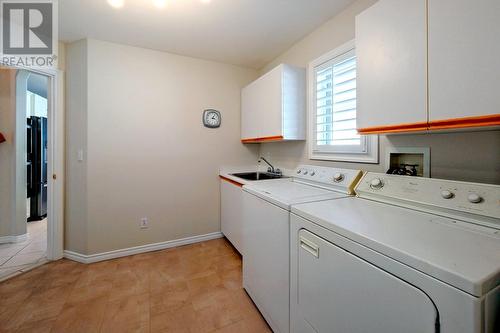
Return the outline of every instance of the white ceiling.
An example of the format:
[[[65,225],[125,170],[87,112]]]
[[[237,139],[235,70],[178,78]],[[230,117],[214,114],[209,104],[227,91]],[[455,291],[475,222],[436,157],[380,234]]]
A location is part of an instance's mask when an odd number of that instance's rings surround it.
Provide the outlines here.
[[[108,5],[107,0],[59,0],[59,38],[67,43],[86,37],[164,51],[259,69],[292,46],[296,42],[343,9],[355,0],[212,0],[206,5],[199,0],[169,0],[167,8],[157,9],[153,4],[153,0],[126,0],[123,8],[115,9]]]

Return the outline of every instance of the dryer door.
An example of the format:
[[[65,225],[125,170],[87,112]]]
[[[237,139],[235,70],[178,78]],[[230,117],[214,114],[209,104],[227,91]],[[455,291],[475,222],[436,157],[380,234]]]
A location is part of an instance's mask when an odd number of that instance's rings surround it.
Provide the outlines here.
[[[433,333],[437,331],[438,313],[431,299],[419,289],[407,283],[331,243],[303,229],[299,233],[298,242],[297,285],[298,313],[316,332],[341,333],[349,332],[354,333]]]

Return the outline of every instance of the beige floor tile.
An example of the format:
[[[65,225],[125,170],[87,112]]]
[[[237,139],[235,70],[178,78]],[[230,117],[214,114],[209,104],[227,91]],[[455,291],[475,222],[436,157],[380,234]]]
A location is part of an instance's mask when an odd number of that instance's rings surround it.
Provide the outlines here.
[[[6,257],[0,257],[0,268],[1,266],[2,265],[12,257],[8,256]]]
[[[68,302],[58,316],[53,325],[52,330],[54,332],[68,332],[77,333],[98,332],[101,326],[107,306],[107,298],[97,298],[93,300],[73,303]]]
[[[0,331],[45,332],[185,332],[191,333],[228,332],[244,333],[249,332],[270,332],[269,328],[242,287],[241,258],[224,238],[167,250],[148,253],[87,265],[81,264],[64,259],[49,263],[0,283]],[[18,266],[17,269],[31,266]]]
[[[21,251],[26,245],[16,244],[5,244],[3,245],[8,245],[1,248],[0,249],[0,257],[9,257],[9,258],[13,256],[17,253]]]
[[[20,272],[19,268],[15,267],[1,268],[0,266],[0,281],[2,281]]]
[[[52,329],[55,320],[53,319],[49,319],[47,320],[43,320],[23,325],[16,329],[16,333],[46,333],[53,332]]]
[[[47,220],[45,219],[41,221],[29,222],[27,226],[28,235],[26,240],[22,242],[11,244],[0,244],[0,281],[20,273],[41,264],[46,252],[47,232]]]
[[[3,264],[2,267],[3,268],[13,267],[26,265],[31,264],[35,264],[46,256],[44,251],[38,251],[40,252],[35,252],[24,254],[20,254],[16,255]]]
[[[145,294],[132,296],[115,301],[109,302],[106,307],[106,310],[101,328],[101,332],[149,332],[150,319],[150,315],[149,311],[150,307],[150,297],[149,292]]]
[[[38,240],[40,241],[36,241],[32,242],[24,247],[18,254],[26,254],[36,252],[41,252],[45,253],[47,249],[47,242],[43,240]]]

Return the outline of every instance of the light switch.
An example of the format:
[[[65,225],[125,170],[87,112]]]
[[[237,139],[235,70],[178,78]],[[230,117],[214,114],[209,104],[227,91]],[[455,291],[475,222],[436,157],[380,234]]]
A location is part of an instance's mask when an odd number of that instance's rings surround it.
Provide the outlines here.
[[[77,153],[77,159],[80,163],[81,162],[84,160],[83,150],[81,149],[79,149]]]

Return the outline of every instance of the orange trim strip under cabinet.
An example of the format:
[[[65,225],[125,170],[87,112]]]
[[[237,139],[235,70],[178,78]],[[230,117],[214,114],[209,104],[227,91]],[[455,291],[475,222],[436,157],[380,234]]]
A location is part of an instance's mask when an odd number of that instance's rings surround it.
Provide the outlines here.
[[[494,114],[492,115],[482,116],[470,117],[451,119],[430,121],[429,126],[430,130],[449,129],[457,128],[478,127],[483,127],[500,126],[500,114]]]
[[[392,133],[407,132],[420,131],[424,131],[428,129],[428,124],[425,122],[421,122],[417,123],[410,123],[393,125],[373,127],[361,128],[357,130],[361,134],[375,134]]]
[[[253,138],[243,139],[240,141],[243,143],[257,143],[273,141],[279,141],[284,139],[284,137],[282,136],[270,136],[268,137]]]
[[[221,179],[230,183],[237,186],[241,187],[244,185],[233,180],[228,178],[221,175],[219,175],[220,179]]]
[[[360,128],[357,131],[362,134],[374,134],[395,133],[412,132],[432,130],[452,129],[472,127],[485,127],[500,126],[500,114],[494,114],[486,116],[468,117],[460,118],[437,120],[430,121],[429,123],[423,123],[403,124],[384,126]]]

